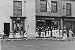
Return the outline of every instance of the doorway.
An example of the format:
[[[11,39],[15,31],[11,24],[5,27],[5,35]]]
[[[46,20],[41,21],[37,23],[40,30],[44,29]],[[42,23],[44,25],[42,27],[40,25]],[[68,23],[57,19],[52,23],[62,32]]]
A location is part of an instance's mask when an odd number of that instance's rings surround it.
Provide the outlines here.
[[[4,33],[7,35],[5,36],[9,36],[10,28],[10,23],[4,23]]]

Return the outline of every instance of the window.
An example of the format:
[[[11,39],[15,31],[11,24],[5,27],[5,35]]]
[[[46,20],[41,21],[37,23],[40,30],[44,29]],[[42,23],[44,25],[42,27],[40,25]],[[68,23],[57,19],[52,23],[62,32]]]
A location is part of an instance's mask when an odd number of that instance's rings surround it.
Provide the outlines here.
[[[66,14],[67,16],[71,16],[71,4],[70,3],[66,3]]]
[[[57,2],[53,1],[51,1],[51,12],[52,12],[56,13],[57,11]]]
[[[22,15],[22,2],[20,1],[14,1],[13,4],[13,14],[15,17],[19,17],[17,16],[21,17]]]
[[[12,24],[13,32],[16,32],[14,33],[18,32],[24,34],[22,33],[24,30],[24,19],[26,18],[18,18],[20,17],[16,18],[15,17],[13,18],[12,19]]]
[[[47,10],[47,2],[44,0],[40,0],[40,11],[42,12],[46,12]]]

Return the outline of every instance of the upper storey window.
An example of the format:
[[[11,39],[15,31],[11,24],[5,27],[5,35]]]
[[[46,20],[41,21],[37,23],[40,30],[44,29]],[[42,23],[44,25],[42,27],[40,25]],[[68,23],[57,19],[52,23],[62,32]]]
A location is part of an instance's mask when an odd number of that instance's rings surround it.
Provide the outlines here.
[[[51,12],[52,12],[56,13],[57,11],[57,2],[53,1],[51,1]]]
[[[46,12],[47,10],[47,1],[45,0],[40,0],[40,11],[42,12]]]
[[[52,11],[50,12],[56,13],[57,11],[57,2],[55,1],[50,1],[44,0],[40,0],[40,11],[43,12]]]
[[[71,16],[71,3],[66,3],[66,16]]]
[[[21,17],[22,15],[22,1],[14,1],[13,4],[13,15],[16,17]]]

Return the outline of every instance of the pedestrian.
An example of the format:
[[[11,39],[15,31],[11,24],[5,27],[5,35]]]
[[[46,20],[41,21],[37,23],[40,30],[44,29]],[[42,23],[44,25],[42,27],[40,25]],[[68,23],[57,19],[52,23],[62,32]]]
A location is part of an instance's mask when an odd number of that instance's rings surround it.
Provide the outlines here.
[[[56,38],[55,33],[56,35],[56,31],[53,27],[52,33],[52,37],[54,41]]]
[[[27,38],[27,32],[26,31],[22,32],[24,33],[24,38]]]
[[[67,31],[65,29],[63,32],[63,39],[61,40],[67,40]]]
[[[2,33],[2,37],[4,40],[5,35],[4,30]]]
[[[11,40],[13,38],[13,34],[11,30],[10,32],[9,37]]]
[[[73,39],[72,35],[73,33],[71,29],[69,31],[69,39],[67,40],[72,41],[73,40],[72,37]]]
[[[40,39],[41,35],[41,26],[39,29],[39,33],[38,34]]]

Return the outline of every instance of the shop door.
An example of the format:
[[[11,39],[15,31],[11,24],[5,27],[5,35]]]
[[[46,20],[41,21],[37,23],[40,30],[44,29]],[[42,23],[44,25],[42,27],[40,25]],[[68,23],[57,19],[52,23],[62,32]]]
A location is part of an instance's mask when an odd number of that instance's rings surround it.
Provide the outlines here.
[[[7,35],[5,36],[9,36],[10,28],[10,23],[4,23],[4,33]]]

